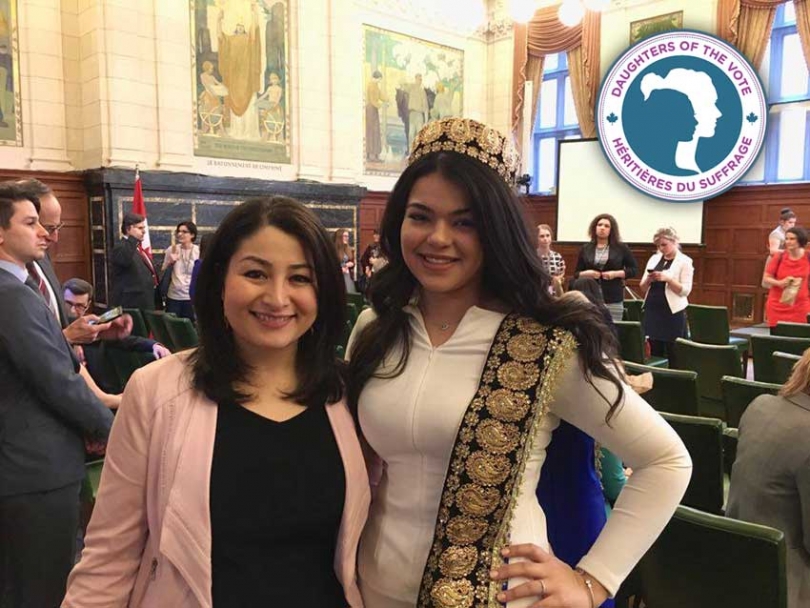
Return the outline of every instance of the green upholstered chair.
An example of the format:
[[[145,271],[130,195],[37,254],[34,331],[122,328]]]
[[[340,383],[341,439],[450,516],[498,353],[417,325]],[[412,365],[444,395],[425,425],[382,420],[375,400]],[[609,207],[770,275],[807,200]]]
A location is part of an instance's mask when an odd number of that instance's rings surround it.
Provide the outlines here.
[[[148,328],[151,334],[152,338],[167,347],[170,351],[174,352],[177,350],[173,343],[163,318],[169,314],[162,311],[157,311],[143,310],[142,312]]]
[[[681,504],[697,508],[710,513],[723,514],[724,495],[723,434],[724,424],[720,419],[660,413],[679,435],[689,452],[693,462],[693,470],[690,482]]]
[[[751,336],[752,353],[754,360],[754,379],[761,382],[777,383],[781,382],[776,374],[773,361],[773,353],[777,351],[797,355],[801,355],[810,345],[810,338],[800,338],[776,336]]]
[[[352,323],[352,327],[355,324],[359,315],[358,308],[355,304],[351,303],[346,303],[346,318]]]
[[[689,336],[692,341],[706,344],[729,345],[735,346],[741,355],[744,369],[747,365],[749,346],[747,338],[731,337],[728,319],[728,309],[724,306],[710,306],[690,304],[687,307],[687,316],[689,328]]]
[[[99,348],[103,349],[103,357],[107,364],[114,374],[117,384],[115,392],[119,393],[123,391],[132,374],[138,369],[155,360],[154,355],[150,352],[137,352],[121,349],[106,343],[102,342]]]
[[[680,505],[663,532],[639,564],[642,594],[646,606],[654,608],[787,608],[786,562],[784,534],[779,530],[706,513]]]
[[[674,343],[670,364],[670,368],[690,370],[697,372],[698,376],[699,412],[701,416],[713,417],[722,419],[726,417],[721,388],[721,377],[726,376],[743,377],[740,359],[737,349],[730,345],[723,346],[719,345],[703,344],[680,338]]]
[[[193,323],[190,319],[168,315],[163,317],[166,328],[176,351],[186,350],[198,346],[199,340],[196,329]]]
[[[124,308],[123,312],[130,315],[133,320],[133,324],[132,335],[147,338],[149,337],[149,331],[143,315],[140,309],[134,308]]]
[[[640,299],[625,299],[623,303],[624,307],[624,311],[623,320],[628,321],[636,321],[643,324],[643,310],[644,300]]]
[[[86,462],[85,474],[80,491],[80,527],[85,532],[89,522],[98,492],[100,480],[104,459],[102,459]]]
[[[344,353],[353,329],[353,325],[350,320],[347,319],[344,324],[344,329],[339,346],[342,346],[344,350]]]
[[[739,432],[737,428],[730,428],[726,427],[723,432],[723,457],[724,471],[725,475],[730,477],[733,465],[736,459],[738,439],[738,434]]]
[[[746,379],[729,376],[722,376],[721,381],[721,391],[726,414],[724,419],[729,427],[738,428],[740,420],[745,410],[751,402],[760,395],[765,394],[775,395],[781,389],[781,385],[747,380]]]
[[[806,323],[778,322],[775,327],[771,327],[770,334],[773,336],[794,337],[801,338],[810,338],[810,324]]]
[[[777,351],[772,354],[772,362],[774,370],[774,379],[779,383],[784,384],[789,378],[792,373],[795,363],[801,359],[801,356],[790,353]]]
[[[621,358],[626,361],[658,367],[666,367],[667,363],[667,358],[655,357],[645,358],[645,341],[641,323],[637,321],[619,321],[615,323],[619,336]]]
[[[695,416],[699,414],[699,401],[697,383],[697,373],[690,370],[678,370],[642,365],[624,361],[626,372],[630,375],[636,375],[650,372],[653,377],[653,388],[642,395],[644,399],[658,411]]]
[[[354,304],[358,311],[362,309],[365,304],[365,299],[363,294],[355,293],[347,293],[346,295],[347,303]]]

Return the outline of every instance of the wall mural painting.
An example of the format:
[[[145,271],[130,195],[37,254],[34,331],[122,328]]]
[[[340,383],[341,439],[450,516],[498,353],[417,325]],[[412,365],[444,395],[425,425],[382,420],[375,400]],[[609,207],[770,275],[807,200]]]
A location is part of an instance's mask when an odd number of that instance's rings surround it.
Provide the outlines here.
[[[370,26],[364,25],[364,169],[366,174],[399,175],[406,165],[410,142],[422,126],[429,120],[451,116],[461,116],[463,109],[463,51]]]
[[[190,0],[192,15],[192,43],[194,47],[194,92],[195,155],[234,159],[282,163],[290,163],[290,142],[289,0]]]
[[[18,35],[17,24],[17,0],[0,0],[0,145],[19,146],[23,145],[22,134]]]

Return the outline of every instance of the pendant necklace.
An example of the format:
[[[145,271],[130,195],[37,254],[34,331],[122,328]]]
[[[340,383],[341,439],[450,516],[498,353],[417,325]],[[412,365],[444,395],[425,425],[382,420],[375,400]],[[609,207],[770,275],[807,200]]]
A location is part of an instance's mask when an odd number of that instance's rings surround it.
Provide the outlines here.
[[[450,324],[448,323],[442,323],[440,326],[440,330],[443,331],[445,331],[449,329],[450,328]]]

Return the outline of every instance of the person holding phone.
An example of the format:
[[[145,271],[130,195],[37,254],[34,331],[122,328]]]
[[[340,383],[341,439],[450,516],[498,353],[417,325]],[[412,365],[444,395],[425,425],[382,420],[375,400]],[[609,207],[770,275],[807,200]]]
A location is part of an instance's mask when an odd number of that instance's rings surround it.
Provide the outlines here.
[[[647,289],[644,306],[644,330],[650,341],[651,355],[669,358],[672,345],[677,338],[686,336],[686,309],[688,305],[688,296],[692,289],[694,270],[692,259],[680,251],[679,237],[673,228],[668,227],[657,230],[653,239],[658,251],[648,260],[640,285],[641,289]]]

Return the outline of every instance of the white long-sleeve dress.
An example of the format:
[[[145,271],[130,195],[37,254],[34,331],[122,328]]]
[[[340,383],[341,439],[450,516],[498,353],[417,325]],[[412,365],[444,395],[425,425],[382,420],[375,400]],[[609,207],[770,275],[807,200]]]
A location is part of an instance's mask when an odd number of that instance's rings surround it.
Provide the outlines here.
[[[410,608],[416,605],[425,564],[432,542],[447,468],[461,421],[478,387],[491,345],[505,315],[476,307],[470,308],[448,341],[438,347],[432,347],[418,307],[408,305],[413,342],[405,372],[392,379],[370,379],[359,399],[359,420],[366,440],[383,462],[383,470],[359,549],[359,578],[366,608]],[[626,386],[626,400],[608,426],[604,420],[609,406],[592,385],[587,383],[575,356],[571,356],[559,377],[549,412],[540,421],[522,480],[511,524],[510,543],[534,543],[548,550],[545,517],[535,494],[551,433],[563,419],[578,427],[621,458],[634,472],[621,494],[607,524],[594,546],[579,564],[613,594],[667,523],[689,482],[691,467],[689,456],[678,436],[643,399]],[[617,389],[606,381],[596,380],[595,385],[611,400]],[[360,316],[348,348],[359,330],[374,316],[369,309]],[[525,607],[537,599],[509,602],[509,608]],[[397,350],[389,356],[382,368],[397,364]],[[513,578],[510,587],[524,582]]]

